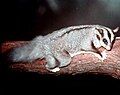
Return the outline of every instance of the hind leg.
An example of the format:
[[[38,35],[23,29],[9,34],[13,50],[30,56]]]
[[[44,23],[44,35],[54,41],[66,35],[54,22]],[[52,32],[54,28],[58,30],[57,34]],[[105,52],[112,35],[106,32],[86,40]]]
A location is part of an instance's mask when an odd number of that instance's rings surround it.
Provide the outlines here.
[[[46,67],[49,71],[56,72],[60,70],[59,66],[60,67],[63,67],[68,65],[68,63],[69,65],[71,61],[71,57],[67,51],[63,50],[64,51],[57,51],[56,53],[56,51],[52,54],[55,56],[49,55],[46,56],[46,60],[47,62]],[[57,64],[57,60],[59,63],[60,64]]]
[[[69,53],[65,50],[61,51],[58,51],[55,55],[56,58],[59,62],[59,67],[63,67],[68,65],[68,63],[69,65],[71,61],[71,57]]]
[[[47,55],[45,58],[47,62],[46,67],[47,68],[51,69],[56,67],[56,62],[55,58],[51,55]]]
[[[46,66],[45,64],[46,69],[52,72],[56,72],[60,70],[59,67],[55,67],[57,66],[56,59],[51,55],[46,55],[46,57],[45,57],[47,62]]]

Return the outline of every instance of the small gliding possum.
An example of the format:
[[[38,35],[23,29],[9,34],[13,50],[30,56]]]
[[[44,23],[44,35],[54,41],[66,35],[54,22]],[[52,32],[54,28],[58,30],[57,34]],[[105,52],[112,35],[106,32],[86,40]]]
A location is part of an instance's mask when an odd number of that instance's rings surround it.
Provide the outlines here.
[[[107,50],[111,50],[113,43],[115,39],[115,34],[113,34],[119,30],[119,27],[113,30],[107,27],[100,25],[80,25],[78,26],[72,26],[55,31],[52,33],[45,36],[39,36],[35,38],[31,41],[29,41],[29,43],[22,46],[14,49],[10,54],[10,58],[13,62],[17,62],[21,61],[26,62],[26,61],[31,62],[35,60],[41,58],[39,59],[45,58],[47,62],[46,66],[45,67],[50,71],[55,72],[60,70],[60,67],[63,67],[68,65],[69,63],[70,65],[71,59],[72,57],[78,54],[85,53],[89,53],[93,54],[97,57],[102,61],[105,59],[106,59],[107,56],[105,52]],[[101,52],[97,49],[101,48],[102,46],[105,50]]]

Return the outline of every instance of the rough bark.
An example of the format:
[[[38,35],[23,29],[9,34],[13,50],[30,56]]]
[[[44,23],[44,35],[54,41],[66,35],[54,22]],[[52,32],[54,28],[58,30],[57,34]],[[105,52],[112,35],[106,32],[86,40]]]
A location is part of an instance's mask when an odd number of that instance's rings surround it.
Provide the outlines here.
[[[41,60],[39,59],[31,63],[14,63],[9,65],[10,68],[17,70],[31,72],[36,72],[42,74],[53,74],[57,75],[62,74],[71,74],[71,75],[79,73],[90,73],[101,74],[105,74],[110,75],[116,78],[120,79],[120,40],[116,40],[111,51],[107,51],[107,59],[102,62],[96,57],[94,55],[90,54],[81,54],[76,56],[72,58],[72,62],[68,66],[61,68],[62,69],[58,72],[54,73],[50,72],[47,70],[46,70],[45,65],[45,63],[46,65],[45,60]],[[2,44],[2,54],[6,53],[7,52],[13,48],[18,47],[23,44],[27,43],[27,41],[15,41],[13,42],[6,42]]]

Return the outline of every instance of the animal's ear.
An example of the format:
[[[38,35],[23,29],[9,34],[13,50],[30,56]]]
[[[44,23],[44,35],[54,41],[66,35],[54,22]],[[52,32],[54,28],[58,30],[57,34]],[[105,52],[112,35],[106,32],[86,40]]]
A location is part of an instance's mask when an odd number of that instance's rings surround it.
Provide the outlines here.
[[[115,28],[113,31],[114,33],[118,32],[119,28],[119,27]]]

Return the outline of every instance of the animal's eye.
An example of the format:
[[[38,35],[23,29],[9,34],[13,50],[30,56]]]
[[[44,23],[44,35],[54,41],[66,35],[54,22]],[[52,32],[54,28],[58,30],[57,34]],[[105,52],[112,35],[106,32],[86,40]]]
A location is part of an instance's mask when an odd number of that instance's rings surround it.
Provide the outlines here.
[[[107,46],[108,42],[104,37],[103,41]]]

